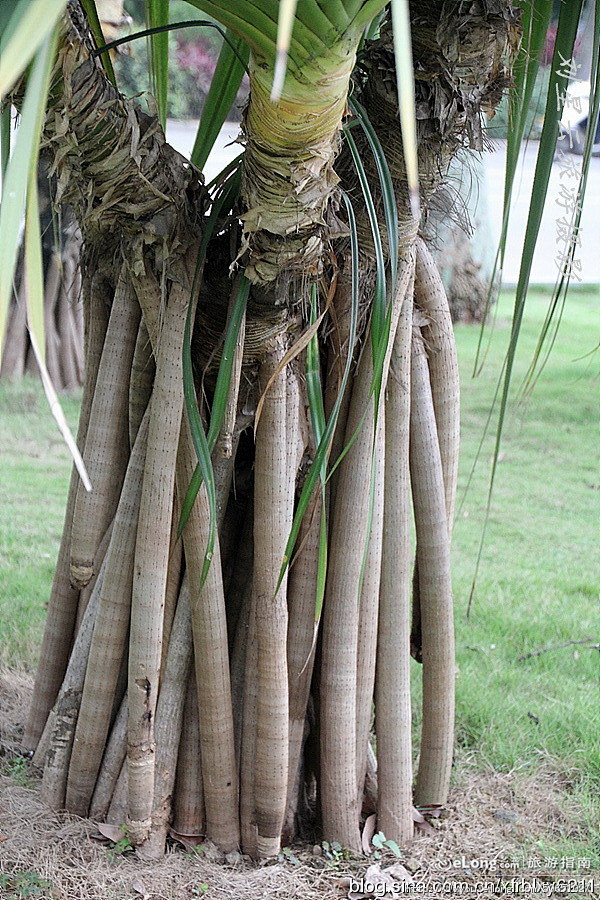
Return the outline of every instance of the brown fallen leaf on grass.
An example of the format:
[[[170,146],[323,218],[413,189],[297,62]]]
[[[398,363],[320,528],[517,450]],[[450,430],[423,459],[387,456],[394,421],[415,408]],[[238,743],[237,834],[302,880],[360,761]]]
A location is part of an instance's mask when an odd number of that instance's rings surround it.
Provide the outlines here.
[[[427,822],[425,818],[420,811],[413,807],[413,820],[417,829],[422,832],[426,834],[435,834],[435,830],[431,824]]]
[[[187,834],[179,833],[170,828],[169,834],[171,838],[181,844],[188,851],[196,851],[204,841],[204,836],[199,834]]]
[[[6,841],[8,838],[8,836],[3,834],[0,834],[0,842]]]
[[[235,867],[243,857],[237,851],[227,854],[223,853],[215,844],[204,836],[178,833],[171,829],[169,833],[171,838],[177,841],[183,845],[187,851],[202,855],[202,858],[209,861],[221,863],[226,862]]]
[[[98,840],[104,839],[116,843],[123,839],[124,833],[121,826],[104,823],[96,823],[96,827],[101,835],[99,836],[94,834],[90,835],[93,839]]]

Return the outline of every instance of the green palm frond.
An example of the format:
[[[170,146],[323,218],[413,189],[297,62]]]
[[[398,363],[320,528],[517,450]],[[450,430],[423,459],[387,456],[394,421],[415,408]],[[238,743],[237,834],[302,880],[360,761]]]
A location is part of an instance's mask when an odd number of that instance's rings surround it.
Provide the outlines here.
[[[10,301],[20,238],[20,223],[25,209],[28,187],[36,178],[39,144],[56,44],[56,32],[51,32],[38,51],[29,75],[21,115],[21,121],[13,152],[7,165],[3,183],[2,201],[0,205],[0,353],[6,326],[7,313]],[[32,300],[43,308],[43,292]]]
[[[544,367],[556,339],[568,290],[575,268],[575,257],[580,237],[580,228],[583,204],[586,191],[595,136],[594,122],[598,122],[600,114],[600,0],[596,0],[594,15],[594,33],[592,54],[588,126],[585,140],[579,181],[571,212],[571,220],[568,227],[568,239],[561,260],[561,267],[534,353],[533,359],[523,382],[522,394],[527,394],[531,390]],[[543,359],[541,353],[545,349]]]
[[[248,46],[240,39],[228,32],[223,44],[203,109],[191,157],[192,163],[202,170],[204,166],[221,128],[234,101],[241,83],[248,60],[249,52]]]
[[[167,31],[157,31],[148,37],[149,46],[148,61],[152,87],[157,103],[159,120],[164,129],[166,123],[168,99],[169,49],[169,35]],[[169,10],[170,0],[146,0],[146,21],[148,29],[155,29],[169,24]]]
[[[101,23],[99,18],[95,0],[81,0],[81,4],[87,18],[90,30],[98,47],[102,47],[105,43]],[[104,52],[100,57],[107,76],[113,85],[116,87],[116,79],[110,55]]]
[[[573,0],[572,4],[561,6],[558,22],[544,117],[544,124],[540,140],[517,286],[508,348],[500,378],[501,385],[498,416],[485,517],[468,608],[470,610],[474,595],[479,567],[486,535],[505,419],[508,406],[513,369],[525,307],[533,259],[548,190],[548,186],[570,77],[574,46],[584,0]],[[594,55],[596,70],[593,74],[593,83],[597,85],[598,48],[596,43]],[[599,34],[596,27],[594,36],[597,43]],[[542,46],[538,41],[538,50],[541,55]]]
[[[36,0],[35,4],[27,0],[18,0],[17,4],[4,2],[0,6],[0,101],[12,89],[52,32],[59,18],[66,6],[66,0]]]
[[[418,219],[420,214],[418,158],[416,124],[414,80],[412,54],[411,29],[408,0],[392,0],[391,5],[398,99],[404,156],[411,209],[414,217]]]

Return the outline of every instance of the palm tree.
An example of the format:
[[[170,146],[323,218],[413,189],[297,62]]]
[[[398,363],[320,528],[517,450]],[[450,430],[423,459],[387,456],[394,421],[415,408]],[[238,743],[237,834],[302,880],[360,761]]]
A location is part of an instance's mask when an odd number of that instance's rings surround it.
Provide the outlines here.
[[[444,805],[452,766],[454,702],[453,616],[449,558],[458,453],[458,372],[448,307],[439,275],[421,236],[409,152],[400,138],[395,68],[402,30],[393,31],[384,0],[299,0],[298,5],[269,0],[190,0],[228,30],[196,145],[194,160],[203,160],[248,61],[250,100],[244,115],[244,157],[210,186],[166,143],[159,116],[145,114],[116,92],[105,53],[98,52],[92,3],[71,0],[14,99],[24,110],[44,79],[50,84],[43,138],[53,158],[60,199],[73,207],[82,231],[86,369],[78,439],[93,491],[74,472],[25,743],[44,770],[43,793],[49,805],[124,823],[140,854],[160,855],[170,822],[179,834],[206,835],[222,848],[267,858],[306,827],[359,850],[361,818],[376,778],[378,827],[399,844],[412,836],[414,808]],[[481,115],[500,102],[519,43],[519,14],[510,2],[429,3],[410,4],[421,209],[426,209],[458,147],[481,147]],[[409,656],[410,648],[423,665],[422,731],[413,801]],[[158,110],[165,111],[164,31],[151,36]],[[168,2],[149,3],[149,25],[161,27],[168,17]],[[369,740],[374,700],[377,770]],[[416,561],[411,556],[411,492],[416,535]],[[406,4],[395,4],[396,27]]]

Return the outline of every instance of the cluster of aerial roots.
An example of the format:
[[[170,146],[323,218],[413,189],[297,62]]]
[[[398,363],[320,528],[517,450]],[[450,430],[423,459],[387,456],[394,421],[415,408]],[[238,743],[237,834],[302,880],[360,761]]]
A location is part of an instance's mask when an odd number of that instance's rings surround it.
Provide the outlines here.
[[[43,771],[42,794],[49,806],[125,826],[140,855],[160,856],[169,833],[212,841],[225,852],[240,848],[253,857],[269,857],[302,832],[359,850],[361,825],[372,811],[385,835],[403,844],[412,837],[414,808],[445,804],[452,760],[454,704],[454,650],[449,554],[458,450],[458,374],[450,316],[441,280],[423,239],[413,236],[401,253],[378,411],[374,410],[373,363],[368,339],[359,350],[347,347],[351,284],[348,262],[340,255],[334,299],[320,330],[326,415],[331,412],[348,352],[356,357],[330,453],[330,463],[351,443],[323,493],[318,485],[303,520],[292,563],[280,583],[280,573],[296,505],[316,444],[309,414],[302,354],[288,363],[291,331],[272,332],[248,364],[242,322],[222,430],[213,454],[218,531],[207,579],[201,578],[211,525],[207,490],[202,486],[180,539],[176,536],[180,510],[197,461],[183,398],[181,358],[190,285],[132,272],[127,261],[86,274],[83,283],[87,363],[78,439],[94,488],[88,493],[74,472],[70,485],[64,529],[25,742]],[[422,660],[423,695],[418,764],[414,778],[410,677],[411,615],[413,652]],[[316,628],[315,611],[324,511],[327,525],[327,575],[323,613]],[[189,252],[189,281],[196,261]]]

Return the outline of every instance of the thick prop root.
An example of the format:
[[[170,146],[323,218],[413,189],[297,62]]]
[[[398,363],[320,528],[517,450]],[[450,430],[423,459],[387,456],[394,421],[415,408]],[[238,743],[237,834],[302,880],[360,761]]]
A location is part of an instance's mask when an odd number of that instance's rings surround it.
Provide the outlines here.
[[[409,643],[411,564],[410,526],[411,518],[409,459],[410,374],[412,320],[412,293],[409,289],[404,302],[393,348],[386,400],[386,446],[383,537],[375,700],[375,729],[377,741],[377,801],[378,829],[401,845],[413,838],[411,712]]]
[[[79,476],[73,466],[70,483],[60,548],[48,608],[47,620],[41,650],[33,698],[23,741],[24,747],[30,749],[36,746],[58,692],[68,663],[76,619],[79,589],[72,586],[70,579],[70,560],[72,521],[79,483]],[[86,368],[76,445],[81,449],[85,446],[97,376],[108,323],[109,305],[109,288],[105,279],[98,272],[88,285],[89,295],[84,298],[87,314]]]
[[[209,538],[210,513],[206,489],[202,486],[183,532],[183,538],[190,590],[201,751],[206,817],[207,836],[225,851],[235,850],[239,844],[239,821],[236,760],[235,756],[226,617],[219,543],[216,538],[212,561],[202,586],[202,571]],[[183,419],[177,466],[178,494],[183,497],[196,466],[196,459],[188,423]]]
[[[159,858],[164,854],[167,832],[172,814],[172,797],[175,782],[177,759],[181,735],[186,689],[192,656],[192,634],[189,590],[184,578],[173,624],[164,674],[162,678],[156,713],[155,733],[157,745],[151,834],[137,852],[143,858]]]
[[[95,588],[82,621],[56,703],[46,723],[45,729],[50,735],[42,734],[40,741],[42,747],[47,746],[42,787],[42,798],[47,805],[54,809],[62,809],[64,804],[68,770],[80,707],[88,658],[104,574],[103,568],[97,580]]]
[[[156,376],[150,408],[147,445],[136,542],[133,578],[129,651],[128,790],[128,827],[132,841],[136,844],[143,843],[150,830],[154,788],[155,750],[154,721],[158,694],[161,662],[163,614],[168,572],[176,461],[183,402],[182,371],[181,360],[185,318],[190,291],[175,283],[169,295],[162,328],[156,344]]]
[[[416,248],[415,304],[428,318],[422,329],[423,339],[426,346],[433,404],[442,466],[449,536],[452,532],[458,472],[460,433],[460,385],[457,352],[448,300],[440,274],[427,246],[422,239],[417,238]]]
[[[195,673],[192,667],[188,680],[183,717],[184,724],[179,745],[173,804],[173,830],[179,834],[199,838],[206,834],[201,763],[198,751],[199,745],[199,723],[197,693]]]
[[[337,483],[330,542],[331,546],[323,621],[323,660],[321,674],[321,790],[324,836],[329,840],[337,840],[344,846],[358,849],[360,845],[358,825],[359,801],[357,785],[357,675],[360,595],[364,558],[370,535],[370,502],[375,434],[374,400],[371,391],[373,369],[370,348],[365,347],[356,373],[346,428],[346,442],[358,434],[341,465]],[[412,257],[408,254],[403,259],[393,300],[389,344],[382,368],[382,397],[387,383],[391,352],[401,310],[412,272]]]
[[[75,743],[70,763],[66,802],[69,809],[79,815],[86,816],[95,785],[111,721],[113,706],[129,629],[134,558],[142,481],[148,433],[148,415],[139,430],[125,478],[106,559],[105,573],[88,661],[82,701],[82,710],[78,722]]]
[[[305,722],[316,649],[315,628],[318,565],[322,510],[322,490],[318,484],[305,514],[298,538],[299,553],[290,571],[288,589],[289,620],[287,645],[289,694],[289,754],[287,803],[285,823],[285,834],[294,834],[294,820],[297,813],[302,762],[301,758],[305,737]]]
[[[141,312],[123,267],[116,290],[96,383],[83,457],[94,489],[87,493],[82,483],[79,484],[73,517],[71,545],[71,582],[78,587],[83,588],[93,575],[93,563],[97,548],[115,513],[130,452],[128,430],[129,382]]]
[[[253,588],[255,607],[257,642],[257,698],[254,797],[257,834],[257,852],[260,857],[269,857],[279,852],[285,811],[288,776],[289,717],[287,673],[287,573],[278,587],[278,579],[292,522],[295,470],[289,467],[290,448],[287,442],[287,373],[284,367],[278,373],[267,392],[256,436],[254,507],[254,555]],[[284,352],[283,344],[278,344],[268,356],[261,369],[261,383],[265,384],[280,367]],[[292,434],[291,452],[292,458],[296,448],[296,435]]]
[[[450,551],[442,467],[426,354],[419,328],[415,326],[411,365],[410,463],[414,512],[417,537],[417,560],[419,572],[419,588],[423,649],[423,719],[420,757],[414,801],[419,805],[430,806],[443,805],[447,799],[452,761],[454,733],[454,684],[455,680],[454,633],[450,568]]]

